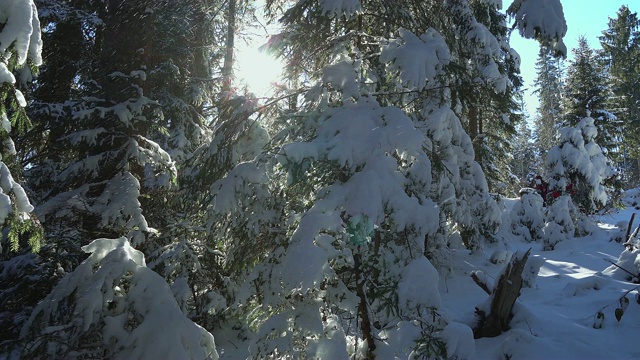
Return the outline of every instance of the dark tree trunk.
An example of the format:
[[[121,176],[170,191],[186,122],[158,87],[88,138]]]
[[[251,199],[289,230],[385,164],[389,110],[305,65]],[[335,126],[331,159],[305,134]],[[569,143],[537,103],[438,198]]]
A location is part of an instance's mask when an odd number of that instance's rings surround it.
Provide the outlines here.
[[[375,340],[373,335],[371,322],[368,310],[368,306],[365,288],[365,277],[362,271],[361,255],[357,254],[354,257],[354,273],[356,280],[356,294],[359,298],[358,311],[358,315],[360,319],[360,324],[362,333],[368,345],[367,356],[368,359],[375,359],[373,355],[376,348]]]
[[[226,49],[223,68],[222,70],[223,82],[223,92],[227,92],[231,91],[231,86],[233,79],[234,50],[235,46],[236,13],[236,0],[230,0],[228,5],[227,22],[227,30]]]
[[[469,131],[469,135],[472,141],[476,138],[479,132],[479,117],[478,110],[475,106],[471,106],[469,109],[468,116],[469,126],[468,124]]]
[[[476,308],[476,314],[479,318],[479,322],[474,329],[474,337],[477,338],[498,336],[505,331],[509,329],[509,323],[512,317],[512,310],[515,303],[520,294],[523,282],[522,273],[531,251],[530,248],[526,253],[514,255],[495,285],[491,295],[492,297],[490,312],[488,315],[482,310]]]

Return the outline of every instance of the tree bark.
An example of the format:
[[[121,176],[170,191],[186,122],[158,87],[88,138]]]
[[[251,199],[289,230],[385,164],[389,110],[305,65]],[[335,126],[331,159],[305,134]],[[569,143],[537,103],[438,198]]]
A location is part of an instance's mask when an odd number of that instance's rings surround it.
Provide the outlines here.
[[[368,346],[366,359],[375,359],[374,352],[376,348],[375,340],[373,335],[371,322],[368,310],[367,298],[365,291],[365,279],[361,267],[361,254],[354,254],[354,273],[356,280],[356,294],[359,298],[358,313],[360,321],[361,330]]]
[[[469,109],[468,113],[469,129],[469,135],[472,141],[477,137],[479,128],[479,120],[478,122],[479,117],[477,108],[475,106],[471,106]]]
[[[222,71],[223,83],[223,92],[227,92],[231,91],[231,85],[233,81],[233,72],[234,56],[235,40],[236,18],[236,0],[229,0],[227,18],[227,36],[225,45],[226,49]]]
[[[482,310],[476,308],[476,315],[480,318],[478,323],[474,329],[474,338],[491,337],[495,337],[509,329],[509,323],[512,317],[512,310],[515,303],[520,294],[523,282],[522,273],[531,251],[531,248],[527,252],[519,256],[519,254],[514,255],[512,259],[507,265],[503,273],[500,277],[493,290],[491,296],[492,296],[490,312],[488,315]]]

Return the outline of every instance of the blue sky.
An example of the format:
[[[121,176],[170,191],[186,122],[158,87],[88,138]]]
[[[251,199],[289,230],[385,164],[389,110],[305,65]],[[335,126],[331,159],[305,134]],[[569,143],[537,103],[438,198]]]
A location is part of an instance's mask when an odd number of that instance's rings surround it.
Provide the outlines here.
[[[567,60],[571,59],[571,50],[577,46],[577,40],[580,35],[584,35],[587,39],[590,46],[596,49],[601,47],[598,38],[604,30],[608,28],[608,19],[617,17],[617,10],[623,5],[627,5],[632,12],[640,12],[640,1],[636,0],[561,0],[568,28],[567,34],[564,41],[568,49],[568,56]],[[524,87],[527,88],[525,100],[529,114],[532,119],[535,115],[538,104],[537,96],[531,95],[533,85],[533,81],[536,75],[535,70],[535,64],[539,48],[538,44],[535,40],[523,39],[515,30],[511,37],[511,46],[521,55],[521,71],[524,81]],[[505,1],[505,7],[511,1]]]

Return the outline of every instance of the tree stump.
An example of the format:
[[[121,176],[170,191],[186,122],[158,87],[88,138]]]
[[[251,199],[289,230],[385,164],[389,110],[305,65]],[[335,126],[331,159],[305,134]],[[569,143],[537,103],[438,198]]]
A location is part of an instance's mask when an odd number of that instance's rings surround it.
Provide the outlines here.
[[[495,285],[491,294],[491,304],[488,316],[484,310],[476,308],[476,314],[479,318],[479,321],[474,329],[474,337],[477,338],[498,336],[505,331],[509,329],[509,323],[512,317],[512,310],[516,300],[519,297],[523,282],[522,275],[524,268],[530,254],[531,248],[525,254],[519,252],[514,255],[499,278]]]

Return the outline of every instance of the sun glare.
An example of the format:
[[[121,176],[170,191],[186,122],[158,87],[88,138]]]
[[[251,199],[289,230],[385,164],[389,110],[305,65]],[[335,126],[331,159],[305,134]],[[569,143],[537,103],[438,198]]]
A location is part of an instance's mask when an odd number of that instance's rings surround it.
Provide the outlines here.
[[[280,81],[282,73],[284,67],[282,61],[273,57],[267,52],[258,50],[258,47],[248,47],[237,50],[237,65],[236,76],[238,83],[242,86],[246,85],[250,91],[254,93],[257,97],[267,97],[273,93],[275,85]]]

